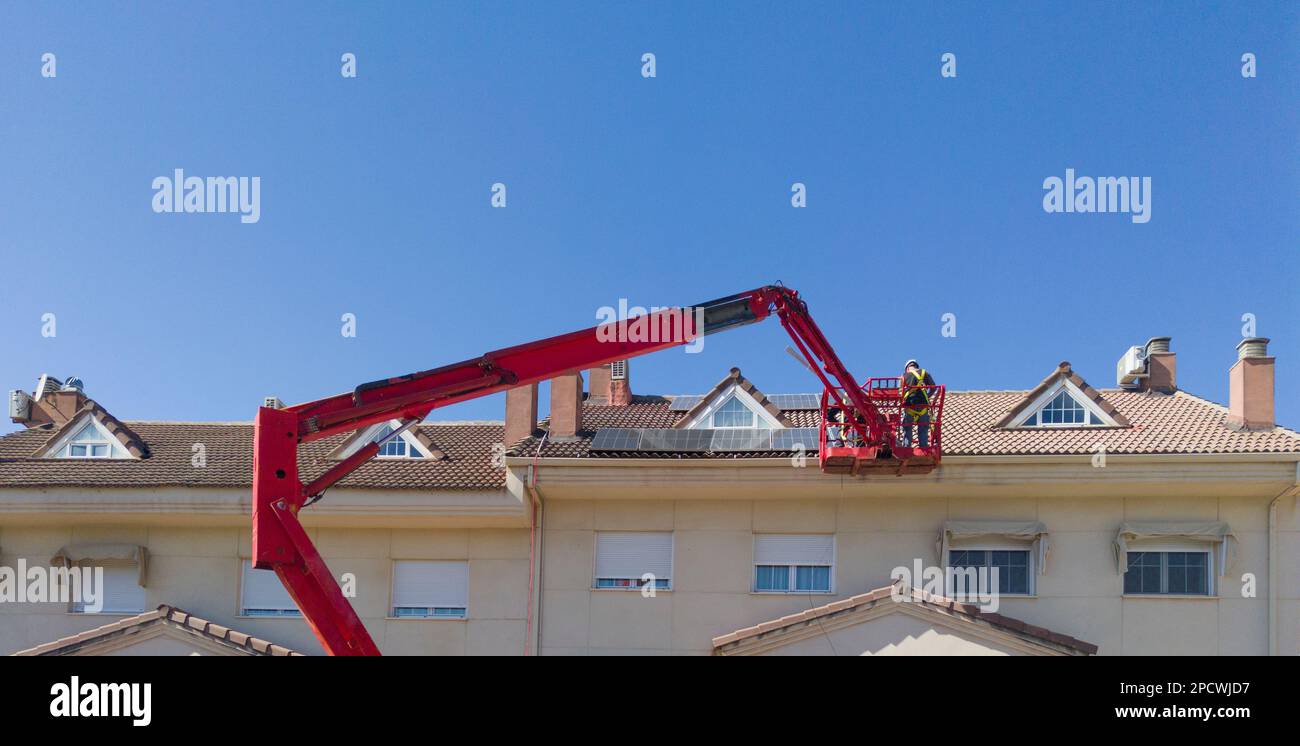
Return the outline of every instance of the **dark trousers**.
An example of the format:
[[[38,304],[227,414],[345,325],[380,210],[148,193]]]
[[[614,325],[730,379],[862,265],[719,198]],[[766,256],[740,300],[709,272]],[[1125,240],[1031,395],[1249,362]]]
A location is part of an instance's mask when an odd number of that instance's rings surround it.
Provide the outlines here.
[[[901,429],[900,447],[912,447],[913,437],[912,433],[913,429],[912,424],[916,423],[917,434],[920,448],[925,448],[929,446],[929,424],[930,420],[928,411],[918,416],[905,409],[903,415],[903,425]]]

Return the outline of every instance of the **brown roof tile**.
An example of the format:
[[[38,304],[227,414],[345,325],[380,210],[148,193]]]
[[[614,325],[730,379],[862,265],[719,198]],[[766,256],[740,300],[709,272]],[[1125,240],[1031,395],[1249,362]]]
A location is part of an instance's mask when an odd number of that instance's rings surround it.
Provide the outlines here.
[[[911,589],[911,602],[933,610],[945,612],[952,618],[971,623],[988,625],[1016,635],[1066,648],[1078,654],[1093,655],[1099,650],[1097,646],[1063,634],[1025,623],[998,613],[983,613],[977,605],[957,602],[945,597],[928,594],[916,589]],[[865,593],[745,628],[713,638],[712,643],[715,653],[727,646],[819,619],[870,607],[880,603],[901,603],[909,601],[893,601],[892,596],[895,586],[885,586]],[[901,592],[905,597],[909,593],[905,590]]]
[[[0,486],[87,486],[120,487],[179,486],[192,487],[252,487],[252,423],[129,422],[130,430],[148,446],[148,456],[140,459],[52,459],[35,457],[41,447],[51,437],[52,427],[33,428],[0,437]],[[499,423],[473,423],[419,424],[419,439],[442,457],[437,459],[377,459],[367,463],[339,483],[339,487],[407,489],[501,489],[504,484],[504,468],[494,465],[494,447],[500,446],[504,427]],[[302,445],[300,452],[300,472],[305,482],[324,472],[334,462],[329,455],[349,436],[341,435]],[[206,466],[194,466],[195,444],[203,444]]]
[[[1089,390],[1128,426],[1031,429],[998,427],[1033,391],[949,391],[946,397],[943,426],[944,454],[956,456],[1009,455],[1086,455],[1100,442],[1110,454],[1300,453],[1300,434],[1282,427],[1264,431],[1234,431],[1226,426],[1227,408],[1180,391],[1171,395],[1120,390]],[[207,487],[251,487],[252,423],[117,422],[117,433],[129,432],[145,456],[136,460],[36,458],[57,429],[49,425],[0,436],[0,487],[59,486],[141,487],[162,486]],[[470,423],[424,423],[416,428],[417,437],[441,459],[374,459],[339,483],[340,487],[404,489],[503,489],[505,470],[494,463],[505,430],[500,422]],[[542,458],[765,458],[784,454],[769,452],[727,453],[591,452],[591,439],[599,428],[673,428],[687,413],[672,410],[670,397],[640,395],[624,406],[584,403],[584,429],[572,442],[544,442]],[[322,473],[334,462],[330,457],[350,435],[338,435],[302,446],[299,462],[304,482]],[[820,415],[814,410],[785,410],[780,414],[795,427],[816,427]],[[509,455],[534,456],[541,436],[532,435],[510,445]],[[206,467],[193,466],[194,444],[205,446]]]
[[[164,604],[155,609],[102,626],[14,653],[17,656],[53,656],[73,654],[87,645],[135,632],[148,627],[159,624],[190,631],[208,639],[249,655],[302,656],[300,653],[207,621],[178,608]]]

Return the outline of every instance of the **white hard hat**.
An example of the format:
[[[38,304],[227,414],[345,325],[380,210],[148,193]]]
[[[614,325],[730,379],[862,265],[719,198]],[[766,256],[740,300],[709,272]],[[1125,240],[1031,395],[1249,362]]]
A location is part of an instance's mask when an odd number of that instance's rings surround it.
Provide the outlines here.
[[[914,359],[909,359],[906,363],[904,367],[905,369],[909,367],[915,366],[919,368],[919,363]]]

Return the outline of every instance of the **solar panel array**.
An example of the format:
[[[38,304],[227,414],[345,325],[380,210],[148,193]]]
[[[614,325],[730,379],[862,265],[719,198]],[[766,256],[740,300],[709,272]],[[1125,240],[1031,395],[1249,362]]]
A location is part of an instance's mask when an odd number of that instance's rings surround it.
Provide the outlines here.
[[[768,397],[771,402],[781,410],[815,410],[820,408],[821,394],[775,394]],[[699,395],[682,395],[673,397],[670,406],[670,411],[688,411],[697,405],[704,397]]]
[[[592,451],[686,452],[709,453],[777,451],[816,450],[818,443],[818,428],[767,429],[763,428],[708,429],[618,428],[600,428],[595,434],[591,447]]]

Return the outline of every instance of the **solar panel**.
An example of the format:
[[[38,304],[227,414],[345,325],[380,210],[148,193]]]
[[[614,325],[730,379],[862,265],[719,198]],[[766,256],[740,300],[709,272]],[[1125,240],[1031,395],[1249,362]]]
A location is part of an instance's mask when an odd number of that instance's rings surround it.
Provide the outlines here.
[[[607,450],[634,451],[639,449],[642,433],[641,429],[633,428],[601,428],[596,432],[591,445],[591,450]]]
[[[818,428],[807,427],[805,428],[788,428],[774,431],[772,439],[772,449],[779,451],[796,451],[801,444],[805,451],[813,451],[818,448],[819,440]]]
[[[815,410],[820,408],[821,394],[775,394],[768,397],[772,403],[782,410]]]
[[[698,395],[685,395],[683,396],[677,396],[673,398],[670,404],[670,411],[688,411],[698,404],[703,397]]]
[[[711,431],[704,430],[658,429],[643,429],[639,451],[701,452],[709,450]]]
[[[738,451],[762,451],[771,450],[772,429],[717,429],[712,431],[710,450],[715,452]]]
[[[595,435],[590,449],[594,451],[691,452],[712,452],[717,453],[767,451],[796,451],[802,445],[805,450],[814,451],[818,446],[818,428],[807,427],[782,429],[751,428],[717,429],[623,428],[600,428]]]

